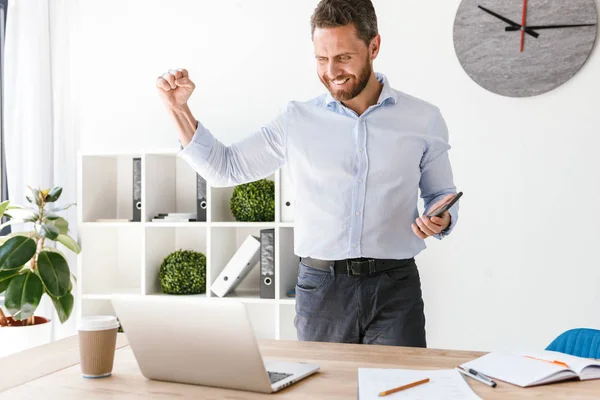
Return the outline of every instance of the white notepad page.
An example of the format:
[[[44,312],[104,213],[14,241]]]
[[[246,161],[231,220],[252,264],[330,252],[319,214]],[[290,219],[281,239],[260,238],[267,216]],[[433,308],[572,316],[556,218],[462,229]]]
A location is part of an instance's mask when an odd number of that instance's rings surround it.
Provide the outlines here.
[[[405,399],[415,400],[419,399],[426,400],[473,400],[481,398],[475,394],[460,373],[454,369],[442,370],[422,370],[388,369],[358,368],[358,382],[359,400],[378,400],[387,399],[392,400]],[[420,380],[430,378],[429,382],[380,398],[378,393]]]

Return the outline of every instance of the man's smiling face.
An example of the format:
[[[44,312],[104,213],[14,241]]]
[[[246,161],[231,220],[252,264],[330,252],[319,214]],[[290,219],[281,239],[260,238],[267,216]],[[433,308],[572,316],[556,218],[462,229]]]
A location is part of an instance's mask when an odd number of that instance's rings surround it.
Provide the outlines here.
[[[313,41],[318,74],[320,79],[330,92],[334,99],[341,101],[348,101],[361,93],[368,83],[372,70],[372,62],[369,56],[369,50],[365,42],[358,38],[354,24],[344,26],[329,28],[315,28],[313,36]]]

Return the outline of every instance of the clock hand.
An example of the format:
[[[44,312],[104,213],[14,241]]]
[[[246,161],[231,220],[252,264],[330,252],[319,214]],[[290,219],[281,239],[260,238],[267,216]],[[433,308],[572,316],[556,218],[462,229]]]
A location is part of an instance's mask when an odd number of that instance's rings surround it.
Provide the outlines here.
[[[591,26],[595,26],[598,24],[575,24],[571,25],[554,25],[532,26],[527,26],[526,29],[537,29],[535,30],[544,29],[550,29],[567,28],[580,27]],[[508,26],[510,27],[505,27],[505,31],[516,31],[521,30],[521,27],[513,26]]]
[[[525,30],[526,29],[522,28],[526,26],[526,20],[527,4],[527,0],[524,0],[522,14],[521,30],[520,41],[520,52],[523,52],[524,46],[525,34]]]
[[[518,28],[519,31],[521,29],[521,25],[490,10],[484,7],[480,6],[477,7],[479,8],[493,16],[515,27],[519,27]],[[536,38],[540,35],[536,32],[526,27],[525,30],[526,33]]]

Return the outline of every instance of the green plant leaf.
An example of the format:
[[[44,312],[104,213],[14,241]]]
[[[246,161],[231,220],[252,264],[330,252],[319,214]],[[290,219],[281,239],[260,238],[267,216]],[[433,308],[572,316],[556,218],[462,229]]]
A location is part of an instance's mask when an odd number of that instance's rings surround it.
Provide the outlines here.
[[[71,203],[66,206],[58,207],[53,208],[48,211],[52,212],[57,212],[66,210],[72,206],[76,205],[76,203]]]
[[[69,230],[69,226],[68,221],[61,217],[57,217],[54,221],[50,222],[59,229],[60,234],[67,234]]]
[[[0,218],[2,218],[2,217],[7,209],[7,208],[9,205],[10,201],[8,200],[5,201],[1,203],[0,204]]]
[[[45,198],[45,202],[48,203],[55,202],[60,196],[62,192],[62,187],[57,187],[59,186],[52,188],[48,194]]]
[[[71,293],[68,293],[61,297],[57,298],[51,297],[58,316],[61,323],[66,322],[70,316],[73,309],[74,299]]]
[[[0,271],[0,282],[5,282],[3,281],[9,280],[20,273],[18,269],[13,269],[15,270]]]
[[[2,245],[7,241],[12,238],[17,236],[28,237],[33,237],[34,234],[35,236],[35,231],[25,231],[21,232],[14,232],[8,235],[6,235],[2,237],[0,237],[0,245]]]
[[[10,283],[11,279],[18,275],[19,271],[17,270],[10,270],[8,271],[0,271],[0,293],[4,292],[7,288],[9,283]]]
[[[42,250],[53,252],[55,252],[59,254],[65,258],[66,260],[66,255],[61,251],[58,249],[54,247],[44,246],[44,248]]]
[[[15,236],[4,243],[0,248],[0,270],[11,270],[20,268],[30,260],[36,254],[36,245],[35,241],[29,238],[21,236]]]
[[[81,252],[81,248],[75,240],[69,236],[64,234],[59,234],[57,238],[56,239],[57,242],[59,242],[75,253],[78,254]]]
[[[5,281],[0,282],[0,294],[4,292],[7,288],[11,280],[9,279],[3,280]]]
[[[48,212],[44,214],[45,220],[53,221],[59,218],[59,217],[56,213],[52,212]]]
[[[15,208],[7,207],[9,208],[5,211],[4,216],[8,217],[8,218],[24,220],[29,219],[33,216],[37,214],[39,216],[37,212],[38,211],[31,208],[25,208],[21,207],[19,208]]]
[[[32,188],[28,186],[31,192],[31,196],[26,196],[28,201],[29,201],[36,204],[37,206],[41,206],[42,202],[42,195],[39,189]]]
[[[14,319],[19,320],[23,320],[33,315],[40,302],[41,297],[43,294],[43,287],[42,282],[36,274],[28,270],[28,271],[17,276],[11,279],[5,294],[5,307],[10,312]]]
[[[67,262],[63,256],[56,252],[42,251],[39,255],[37,260],[38,272],[47,292],[52,296],[58,298],[62,297],[68,292],[70,280],[70,270]]]
[[[32,222],[34,223],[39,220],[40,216],[38,212],[33,212],[32,215],[24,219],[25,222]]]
[[[51,240],[56,240],[60,233],[60,232],[59,228],[58,228],[52,224],[42,224],[40,228],[40,235],[46,237]]]

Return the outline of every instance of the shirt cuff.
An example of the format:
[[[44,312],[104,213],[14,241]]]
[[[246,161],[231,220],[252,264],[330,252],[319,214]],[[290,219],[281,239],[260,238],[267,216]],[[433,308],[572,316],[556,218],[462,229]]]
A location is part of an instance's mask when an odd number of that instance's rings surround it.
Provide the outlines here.
[[[190,142],[184,147],[180,142],[180,150],[178,154],[180,157],[187,161],[191,159],[196,159],[207,160],[212,150],[214,142],[214,135],[198,121],[197,122],[198,126]]]
[[[450,214],[451,219],[450,223],[448,227],[438,234],[435,234],[434,237],[440,240],[447,236],[451,233],[455,226],[457,222],[458,218],[457,206],[455,203],[448,211]]]

